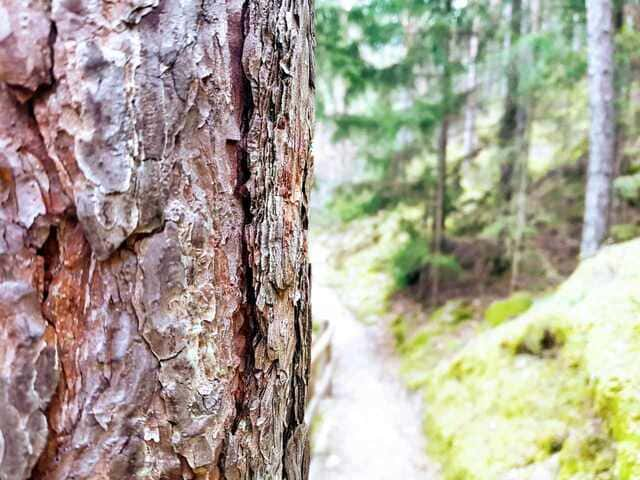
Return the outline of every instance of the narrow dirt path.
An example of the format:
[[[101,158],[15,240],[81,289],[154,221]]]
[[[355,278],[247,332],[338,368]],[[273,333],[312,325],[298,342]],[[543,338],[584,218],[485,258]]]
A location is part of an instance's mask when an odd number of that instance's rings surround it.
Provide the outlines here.
[[[421,420],[420,401],[417,395],[411,395],[398,379],[398,364],[394,357],[391,342],[381,326],[361,324],[340,301],[336,291],[327,284],[326,250],[318,245],[313,245],[314,276],[313,299],[314,318],[328,319],[334,326],[333,354],[335,371],[331,396],[323,401],[320,407],[321,420],[314,438],[314,453],[311,465],[310,480],[435,480],[441,477],[436,466],[425,457],[425,441],[421,432]]]

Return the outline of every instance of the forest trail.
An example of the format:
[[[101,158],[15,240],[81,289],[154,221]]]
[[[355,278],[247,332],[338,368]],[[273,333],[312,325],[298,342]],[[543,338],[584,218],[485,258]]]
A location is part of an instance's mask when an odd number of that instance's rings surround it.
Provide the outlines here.
[[[437,466],[429,461],[425,454],[425,442],[421,430],[421,412],[420,399],[406,390],[398,377],[398,362],[394,356],[391,340],[382,325],[364,325],[342,304],[335,289],[329,285],[326,259],[329,253],[322,245],[312,244],[313,273],[312,306],[315,318],[329,320],[334,328],[333,346],[334,372],[331,396],[323,400],[320,406],[321,421],[315,433],[310,480],[435,480],[440,477]]]

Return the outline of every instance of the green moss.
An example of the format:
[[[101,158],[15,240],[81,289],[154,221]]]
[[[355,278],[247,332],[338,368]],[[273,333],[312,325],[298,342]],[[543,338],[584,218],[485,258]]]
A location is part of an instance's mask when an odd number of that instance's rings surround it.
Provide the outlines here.
[[[585,478],[603,480],[613,480],[616,455],[613,445],[601,421],[595,421],[591,420],[586,423],[583,428],[572,432],[563,445],[560,455],[560,468],[558,480],[565,480]]]
[[[401,369],[402,374],[411,388],[421,388],[431,374],[431,370],[444,358],[449,357],[462,348],[479,326],[479,322],[474,318],[477,316],[475,307],[467,301],[454,299],[433,312],[426,320],[422,320],[423,325],[399,347],[403,359]],[[415,324],[421,322],[415,318],[411,323]]]
[[[525,313],[507,322],[496,321],[497,326],[476,330],[476,335],[468,342],[446,351],[440,361],[432,361],[437,345],[446,345],[461,328],[438,320],[404,343],[403,371],[423,392],[425,403],[424,425],[431,454],[441,460],[446,479],[481,480],[503,478],[533,478],[533,472],[541,469],[551,472],[547,478],[562,480],[627,480],[640,478],[640,295],[640,270],[631,259],[640,257],[640,240],[606,248],[601,254],[583,263],[572,277],[550,297],[539,301]]]
[[[526,354],[538,356],[554,356],[563,346],[566,341],[569,334],[566,318],[555,316],[548,317],[542,317],[527,325],[513,338],[506,339],[503,345],[510,350],[512,354]]]
[[[533,301],[530,295],[524,292],[519,292],[506,299],[494,301],[487,309],[485,313],[485,319],[491,326],[496,326],[523,313],[529,309],[533,303]]]
[[[610,234],[612,239],[617,242],[622,242],[627,241],[640,236],[640,226],[633,224],[617,224],[611,226],[610,230]]]
[[[396,347],[401,348],[406,341],[407,331],[407,326],[404,318],[402,315],[398,315],[391,323],[391,331],[393,335],[395,341]]]
[[[474,314],[474,310],[468,301],[461,299],[456,299],[449,301],[443,306],[436,310],[431,317],[431,321],[454,325],[466,320],[468,320],[472,318]]]
[[[547,359],[527,354],[518,354],[503,346],[506,342],[519,343],[518,338],[526,337],[527,324],[511,331],[489,332],[477,338],[485,341],[474,341],[447,364],[438,366],[431,380],[426,384],[424,392],[429,411],[431,428],[429,434],[436,430],[444,441],[440,446],[440,457],[445,465],[453,465],[453,470],[473,472],[465,478],[472,479],[499,478],[511,470],[543,461],[561,448],[571,429],[578,428],[583,421],[589,406],[589,391],[585,375],[575,369],[570,374],[558,376],[558,372],[572,370],[561,356]]]

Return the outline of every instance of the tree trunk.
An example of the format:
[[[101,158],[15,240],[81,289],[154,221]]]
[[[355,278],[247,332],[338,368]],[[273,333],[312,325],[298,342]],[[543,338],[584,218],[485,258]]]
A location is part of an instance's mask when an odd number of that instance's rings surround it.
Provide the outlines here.
[[[435,196],[433,222],[432,226],[433,248],[433,257],[431,281],[431,300],[433,305],[437,304],[439,300],[440,278],[440,270],[439,266],[445,229],[445,206],[447,157],[449,120],[446,114],[440,125],[438,144],[437,167],[437,182]]]
[[[306,1],[131,0],[108,2],[2,0],[0,34],[0,292],[0,479],[306,479],[308,460],[307,428],[303,422],[309,359],[310,328],[307,247],[307,198],[311,173],[310,141],[313,118],[313,7]]]
[[[515,195],[512,209],[514,218],[510,290],[514,292],[519,286],[523,259],[525,251],[525,233],[527,225],[527,216],[529,173],[529,157],[531,129],[533,128],[535,105],[535,95],[532,91],[527,98],[522,100],[523,108],[519,109],[519,114],[516,120],[517,155],[515,172],[516,176]],[[528,7],[530,21],[524,29],[537,34],[541,27],[542,11],[542,0],[529,0]],[[526,64],[535,64],[535,53],[530,47],[519,54],[519,63]]]
[[[479,38],[478,36],[476,22],[473,22],[471,29],[469,40],[468,62],[467,71],[466,86],[467,94],[464,121],[463,145],[464,156],[468,158],[472,156],[477,146],[476,124],[477,108],[477,59],[479,51]]]
[[[519,62],[520,56],[517,52],[518,44],[522,29],[522,0],[511,0],[510,27],[509,43],[511,52],[507,66],[507,87],[504,111],[500,126],[499,137],[500,143],[505,155],[501,162],[500,177],[500,199],[502,204],[508,206],[513,196],[514,184],[514,173],[518,159],[518,144],[520,140],[518,136],[518,119],[526,115],[520,92],[520,67]]]
[[[440,265],[445,228],[445,207],[447,172],[447,159],[449,127],[449,120],[451,111],[452,95],[452,74],[450,60],[450,52],[451,32],[448,26],[444,33],[442,75],[440,82],[440,87],[442,111],[442,118],[438,137],[437,154],[437,181],[433,206],[432,239],[431,290],[431,301],[433,305],[437,304],[439,299],[440,279]],[[444,13],[450,16],[452,9],[452,0],[444,0]],[[422,293],[426,294],[425,282],[422,282]]]
[[[519,287],[519,283],[525,246],[525,232],[527,225],[527,193],[529,181],[529,142],[530,126],[532,122],[533,100],[530,98],[527,109],[521,109],[517,121],[517,136],[518,140],[517,149],[518,155],[514,170],[516,175],[515,196],[512,201],[512,216],[514,217],[511,248],[512,252],[510,290],[514,291]],[[532,54],[527,60],[533,61]]]
[[[616,124],[614,74],[614,40],[613,9],[611,0],[587,0],[589,94],[591,118],[590,131],[589,160],[581,250],[580,254],[583,259],[595,254],[607,236],[608,231],[611,197],[612,180],[615,158],[615,145],[616,141],[615,128]]]

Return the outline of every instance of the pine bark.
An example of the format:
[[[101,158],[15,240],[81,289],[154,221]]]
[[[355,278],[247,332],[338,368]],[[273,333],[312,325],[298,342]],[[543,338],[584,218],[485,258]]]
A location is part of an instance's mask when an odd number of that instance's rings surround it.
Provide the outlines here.
[[[616,129],[614,67],[614,35],[613,6],[611,0],[587,0],[587,7],[589,95],[590,112],[591,116],[590,131],[589,158],[581,249],[580,256],[584,258],[595,254],[607,236],[608,232],[611,198],[612,180],[615,163],[616,145]]]
[[[80,0],[0,0],[0,403],[0,479],[229,479],[307,479],[308,443],[304,414],[310,347],[309,268],[307,257],[307,205],[312,166],[310,147],[313,118],[313,8],[309,1],[129,0],[118,2],[88,2]]]

